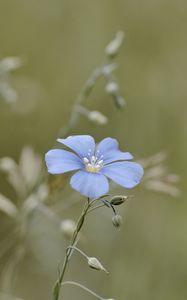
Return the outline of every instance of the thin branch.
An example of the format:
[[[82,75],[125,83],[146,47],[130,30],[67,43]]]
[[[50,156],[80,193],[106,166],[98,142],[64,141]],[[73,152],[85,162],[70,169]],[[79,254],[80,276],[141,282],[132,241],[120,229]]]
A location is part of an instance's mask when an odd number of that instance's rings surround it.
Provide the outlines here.
[[[74,246],[69,246],[68,245],[67,250],[70,249],[76,250],[78,252],[84,257],[87,259],[89,258],[83,251],[78,248]]]
[[[100,296],[88,288],[81,284],[73,281],[66,281],[62,283],[62,285],[71,284],[69,285],[74,285],[81,288],[94,296],[100,300],[104,300],[104,298]]]

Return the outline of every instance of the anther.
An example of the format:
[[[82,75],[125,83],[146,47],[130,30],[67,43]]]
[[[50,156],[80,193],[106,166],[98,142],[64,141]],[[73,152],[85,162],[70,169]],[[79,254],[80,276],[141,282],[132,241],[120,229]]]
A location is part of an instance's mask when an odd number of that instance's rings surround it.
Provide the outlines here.
[[[85,164],[89,163],[89,162],[88,158],[84,157],[83,159],[84,163],[87,163]]]

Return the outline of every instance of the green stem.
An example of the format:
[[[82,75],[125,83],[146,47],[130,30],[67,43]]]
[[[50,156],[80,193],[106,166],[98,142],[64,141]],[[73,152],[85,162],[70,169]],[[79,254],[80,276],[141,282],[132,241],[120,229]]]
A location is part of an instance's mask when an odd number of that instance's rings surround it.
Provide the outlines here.
[[[67,268],[68,262],[71,256],[73,249],[72,247],[75,245],[77,238],[78,234],[80,231],[84,223],[85,217],[89,208],[90,208],[91,204],[91,203],[88,199],[78,220],[76,228],[73,235],[72,239],[70,243],[69,248],[66,252],[65,258],[63,264],[59,277],[54,287],[53,294],[53,300],[58,300],[60,292],[63,279]]]
[[[70,249],[75,250],[81,254],[84,258],[88,259],[89,258],[83,251],[78,248],[74,246],[68,246],[67,249],[68,251]]]
[[[88,288],[81,284],[73,281],[66,281],[62,283],[62,285],[69,284],[74,285],[81,288],[94,296],[100,300],[106,300],[100,296]],[[111,300],[113,300],[112,298]]]
[[[105,206],[106,208],[106,205],[104,204],[100,204],[96,206],[95,206],[88,211],[89,214],[91,211],[92,211]]]

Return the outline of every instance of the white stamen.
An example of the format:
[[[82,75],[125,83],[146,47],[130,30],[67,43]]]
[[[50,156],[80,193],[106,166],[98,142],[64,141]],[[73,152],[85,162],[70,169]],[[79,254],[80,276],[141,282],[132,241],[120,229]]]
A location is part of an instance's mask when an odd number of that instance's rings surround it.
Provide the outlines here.
[[[88,158],[84,157],[83,160],[85,164],[89,163],[89,162]]]
[[[100,160],[96,163],[101,166],[103,165],[103,160]]]
[[[88,155],[88,156],[83,158],[83,161],[85,165],[85,168],[88,172],[95,173],[99,172],[101,168],[102,168],[104,164],[103,165],[103,161],[101,158],[99,161],[98,157],[93,155],[91,156],[89,152]],[[102,156],[100,158],[104,156],[102,154]]]
[[[95,164],[96,160],[96,158],[97,157],[93,156],[91,158],[91,163],[94,164]]]

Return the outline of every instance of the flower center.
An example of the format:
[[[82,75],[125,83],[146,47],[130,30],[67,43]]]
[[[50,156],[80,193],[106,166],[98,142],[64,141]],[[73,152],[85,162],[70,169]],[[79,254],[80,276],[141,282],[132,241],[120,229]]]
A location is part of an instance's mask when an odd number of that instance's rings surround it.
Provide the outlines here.
[[[83,159],[85,166],[86,171],[93,173],[96,173],[100,171],[100,170],[103,166],[103,160],[101,159],[99,160],[96,156],[92,156],[88,158],[86,157],[83,158]]]

